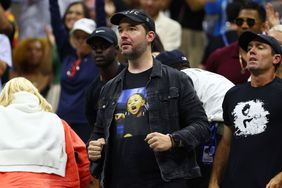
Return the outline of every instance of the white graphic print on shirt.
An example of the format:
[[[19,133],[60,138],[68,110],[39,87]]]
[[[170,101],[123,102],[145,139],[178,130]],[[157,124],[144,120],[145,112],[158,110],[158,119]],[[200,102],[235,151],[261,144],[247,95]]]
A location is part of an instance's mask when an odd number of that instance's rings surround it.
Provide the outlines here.
[[[236,105],[232,113],[233,116],[234,114],[234,125],[236,130],[235,133],[236,136],[244,136],[246,137],[250,135],[255,135],[264,132],[267,127],[268,119],[266,116],[270,113],[263,108],[264,103],[262,101],[258,100],[251,100],[246,102],[241,102]]]

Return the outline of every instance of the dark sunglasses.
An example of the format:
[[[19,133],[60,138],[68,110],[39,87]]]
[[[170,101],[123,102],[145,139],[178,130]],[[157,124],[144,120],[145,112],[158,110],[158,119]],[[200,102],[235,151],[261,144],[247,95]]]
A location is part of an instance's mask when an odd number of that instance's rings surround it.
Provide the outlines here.
[[[253,27],[255,24],[255,19],[251,18],[237,18],[236,17],[235,22],[237,26],[242,26],[245,21],[249,27]]]

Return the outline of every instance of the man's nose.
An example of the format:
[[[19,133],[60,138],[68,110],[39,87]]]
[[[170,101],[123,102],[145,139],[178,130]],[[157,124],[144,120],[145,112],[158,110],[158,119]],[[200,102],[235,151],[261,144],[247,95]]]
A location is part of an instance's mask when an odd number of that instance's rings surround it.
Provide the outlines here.
[[[246,30],[250,28],[246,21],[244,21],[241,27],[243,30]]]
[[[128,37],[128,32],[127,31],[123,31],[119,33],[119,34],[121,38],[125,38]]]
[[[249,48],[248,53],[251,54],[255,54],[256,50],[255,46],[253,46]]]

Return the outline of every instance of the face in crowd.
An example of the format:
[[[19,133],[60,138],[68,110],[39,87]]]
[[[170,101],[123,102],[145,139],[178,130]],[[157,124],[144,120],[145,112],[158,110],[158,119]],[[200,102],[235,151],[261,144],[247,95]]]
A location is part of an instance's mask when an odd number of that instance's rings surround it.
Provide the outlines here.
[[[158,16],[159,12],[161,9],[163,5],[163,1],[161,0],[140,0],[140,5],[141,9],[142,9],[153,18],[156,18]]]
[[[93,57],[98,68],[99,67],[105,67],[109,66],[112,62],[114,62],[118,54],[118,47],[104,39],[99,37],[98,39],[98,36],[95,40],[95,41],[91,46],[93,50],[92,55],[93,53]]]
[[[39,66],[43,59],[44,51],[44,47],[42,43],[38,40],[34,39],[36,40],[32,40],[27,44],[26,49],[26,57],[28,61],[27,61],[29,66],[35,67]]]
[[[248,31],[250,31],[256,33],[263,33],[261,32],[265,31],[265,22],[261,18],[258,11],[254,9],[242,9],[239,13],[238,17],[235,20],[235,22],[238,27],[238,35],[240,36],[243,32]]]
[[[253,40],[248,44],[247,53],[247,68],[254,74],[258,74],[269,71],[269,70],[274,69],[276,69],[274,65],[278,64],[281,60],[281,55],[279,54],[274,54],[274,53],[271,46],[264,42],[259,40]]]
[[[91,35],[81,30],[75,30],[72,34],[71,36],[71,40],[74,48],[76,49],[77,53],[78,53],[82,56],[84,56],[90,53],[91,52],[91,48],[89,46],[86,42],[87,38]]]
[[[124,55],[127,59],[131,60],[132,59],[136,59],[146,51],[151,44],[152,41],[154,40],[155,34],[153,31],[148,31],[146,30],[144,25],[139,23],[137,23],[127,18],[123,18],[120,23],[118,27],[118,30],[120,39],[119,43],[122,55]]]
[[[81,2],[77,2],[70,4],[66,11],[63,19],[64,21],[64,23],[67,29],[70,30],[72,29],[75,22],[80,19],[86,17],[86,10]]]

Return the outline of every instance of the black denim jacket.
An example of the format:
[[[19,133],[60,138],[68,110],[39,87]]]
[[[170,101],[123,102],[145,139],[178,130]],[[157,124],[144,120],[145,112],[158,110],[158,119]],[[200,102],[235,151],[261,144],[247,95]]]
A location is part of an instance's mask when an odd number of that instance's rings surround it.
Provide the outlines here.
[[[156,60],[154,60],[153,68],[148,82],[146,86],[148,103],[149,123],[152,132],[159,132],[165,134],[170,133],[182,140],[184,146],[163,152],[155,152],[156,160],[160,169],[161,175],[164,181],[169,181],[173,179],[182,178],[189,179],[201,176],[199,167],[196,161],[194,149],[201,144],[208,140],[210,135],[209,128],[209,124],[204,110],[202,104],[198,98],[194,89],[190,78],[184,73],[162,64]],[[109,137],[109,132],[117,102],[123,88],[123,82],[126,68],[122,72],[104,86],[101,92],[98,107],[98,114],[94,129],[90,140],[95,140],[102,137],[108,142]],[[108,151],[107,144],[104,149],[103,158],[96,162],[92,162],[90,167],[93,176],[100,177],[103,185],[105,167],[108,163]]]

